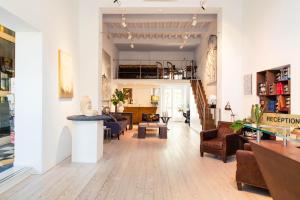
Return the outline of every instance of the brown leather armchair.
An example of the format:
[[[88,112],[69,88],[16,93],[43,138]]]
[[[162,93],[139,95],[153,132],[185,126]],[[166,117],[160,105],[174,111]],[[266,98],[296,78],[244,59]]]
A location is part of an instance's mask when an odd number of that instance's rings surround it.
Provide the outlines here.
[[[221,156],[221,157],[225,164],[227,160],[227,156],[234,155],[239,148],[239,133],[233,133],[233,131],[230,127],[231,123],[229,122],[223,122],[219,121],[217,129],[202,131],[200,134],[201,139],[200,148],[200,153],[202,158],[204,154],[204,152],[213,154]]]
[[[244,150],[238,150],[236,154],[237,162],[236,181],[238,190],[242,190],[243,183],[244,184],[250,185],[266,189],[268,189],[261,172],[252,151],[249,143],[245,143],[247,144],[244,144]]]

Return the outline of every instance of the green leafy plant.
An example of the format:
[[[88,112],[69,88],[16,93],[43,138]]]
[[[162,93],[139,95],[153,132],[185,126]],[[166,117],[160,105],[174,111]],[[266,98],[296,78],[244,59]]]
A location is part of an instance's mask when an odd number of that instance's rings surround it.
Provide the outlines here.
[[[250,123],[256,123],[256,124],[258,127],[261,122],[261,121],[264,111],[263,107],[260,106],[262,105],[257,104],[252,106],[251,114],[251,118],[250,119],[238,120],[234,121],[230,127],[235,133],[241,131],[245,124]]]
[[[263,107],[260,106],[262,105],[256,104],[255,107],[254,114],[255,118],[255,122],[258,127],[259,125],[261,122],[261,121],[264,111]]]
[[[246,120],[237,120],[235,121],[234,121],[230,127],[235,133],[240,131],[244,126],[244,125],[246,122]]]
[[[117,112],[117,105],[121,102],[125,103],[125,98],[127,94],[124,92],[120,90],[116,89],[113,95],[112,96],[111,100],[112,104],[115,106],[115,112]]]

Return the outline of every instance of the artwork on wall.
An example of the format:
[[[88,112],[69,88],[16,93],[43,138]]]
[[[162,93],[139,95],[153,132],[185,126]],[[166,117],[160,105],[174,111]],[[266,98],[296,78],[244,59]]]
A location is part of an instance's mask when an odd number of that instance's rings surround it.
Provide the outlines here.
[[[112,69],[111,62],[111,57],[106,51],[102,50],[102,96],[103,102],[109,102],[109,101],[111,97],[111,67]]]
[[[58,70],[59,90],[59,97],[62,98],[73,98],[73,68],[72,57],[67,53],[61,50],[59,50],[58,53]]]
[[[132,100],[133,97],[132,92],[132,88],[123,88],[123,93],[125,93],[125,100],[130,104]]]
[[[215,35],[211,35],[209,36],[208,45],[208,49],[206,63],[206,68],[207,84],[215,84],[217,80],[217,36]]]
[[[248,75],[244,75],[244,95],[252,95],[252,74],[246,74]]]

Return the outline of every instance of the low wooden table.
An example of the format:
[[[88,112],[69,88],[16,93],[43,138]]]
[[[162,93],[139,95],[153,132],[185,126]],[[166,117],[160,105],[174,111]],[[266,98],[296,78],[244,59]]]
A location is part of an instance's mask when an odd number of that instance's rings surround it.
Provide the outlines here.
[[[146,133],[147,129],[155,129],[155,128],[159,129],[159,138],[162,139],[167,139],[167,126],[165,124],[159,123],[140,123],[138,127],[138,138],[142,139],[146,138]]]

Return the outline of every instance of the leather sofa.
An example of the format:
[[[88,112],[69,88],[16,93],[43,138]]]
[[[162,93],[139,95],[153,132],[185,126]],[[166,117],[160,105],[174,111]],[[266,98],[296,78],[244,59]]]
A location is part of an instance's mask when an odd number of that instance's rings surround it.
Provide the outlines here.
[[[245,143],[244,146],[244,150],[238,150],[236,154],[237,164],[236,177],[236,181],[238,190],[242,190],[243,184],[251,185],[254,186],[266,189],[268,189],[264,179],[258,165],[249,143]]]
[[[240,144],[240,140],[239,135],[241,133],[234,133],[230,126],[233,123],[227,122],[225,122],[219,121],[217,129],[215,129],[204,131],[203,130],[200,134],[201,143],[200,141],[200,153],[202,158],[204,156],[204,152],[209,153],[220,156],[225,164],[227,160],[227,156],[234,155],[239,148]]]

